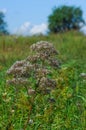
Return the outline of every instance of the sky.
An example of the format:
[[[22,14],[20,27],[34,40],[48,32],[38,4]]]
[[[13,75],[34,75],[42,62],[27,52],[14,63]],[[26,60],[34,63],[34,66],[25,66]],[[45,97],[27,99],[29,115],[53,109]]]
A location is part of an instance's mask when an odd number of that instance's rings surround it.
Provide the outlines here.
[[[83,12],[83,17],[85,21],[86,19],[86,0],[0,0],[0,11],[2,11],[5,15],[5,21],[6,21],[8,25],[8,29],[10,33],[15,34],[32,35],[36,34],[41,33],[45,34],[47,32],[48,26],[48,17],[52,12],[52,10],[55,6],[58,7],[62,5],[66,5],[79,7],[81,8]],[[86,26],[81,29],[86,33]]]

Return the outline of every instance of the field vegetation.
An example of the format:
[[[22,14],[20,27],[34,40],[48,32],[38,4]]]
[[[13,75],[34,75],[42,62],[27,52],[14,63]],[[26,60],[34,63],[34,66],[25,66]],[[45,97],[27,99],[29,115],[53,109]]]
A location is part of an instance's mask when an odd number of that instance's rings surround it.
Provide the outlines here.
[[[86,113],[86,76],[83,76],[82,73],[86,73],[86,36],[79,32],[73,31],[69,32],[56,34],[50,34],[46,36],[41,35],[37,36],[24,37],[22,36],[16,37],[18,36],[0,36],[0,130],[85,130],[86,128],[86,119],[85,121]],[[17,92],[15,88],[15,86],[6,84],[6,80],[8,79],[7,73],[6,75],[7,70],[11,67],[14,62],[25,59],[27,57],[31,54],[30,50],[30,46],[34,43],[38,42],[39,41],[47,41],[53,44],[55,48],[59,51],[59,53],[58,57],[61,63],[61,68],[57,71],[53,71],[53,76],[56,80],[58,84],[56,89],[52,91],[49,95],[45,95],[40,93],[38,93],[34,96],[36,97],[27,95],[25,88],[20,86],[17,86]],[[34,82],[32,78],[30,78],[30,79],[34,85],[35,80]]]

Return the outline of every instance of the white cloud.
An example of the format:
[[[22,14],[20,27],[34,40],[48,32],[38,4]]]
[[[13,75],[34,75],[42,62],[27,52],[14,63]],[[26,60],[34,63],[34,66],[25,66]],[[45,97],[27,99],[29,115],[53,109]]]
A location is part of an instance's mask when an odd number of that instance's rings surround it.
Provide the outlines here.
[[[30,32],[32,35],[37,34],[41,34],[39,33],[45,34],[47,31],[47,27],[48,29],[47,24],[43,23],[39,25],[34,25],[30,31]]]
[[[15,29],[14,32],[15,34],[22,35],[33,35],[43,33],[41,34],[46,34],[46,33],[48,29],[47,24],[43,23],[38,25],[33,25],[29,22],[25,22],[25,23],[20,26],[20,27]]]
[[[85,21],[85,25],[82,24],[80,29],[80,33],[81,32],[86,35],[86,19]]]
[[[86,35],[86,25],[84,26],[79,30],[82,32]]]
[[[5,8],[1,9],[0,8],[0,12],[1,12],[5,14],[7,13],[7,9]]]
[[[29,33],[31,27],[31,23],[29,22],[25,22],[25,23],[20,26],[20,27],[15,29],[14,32],[16,34],[21,35],[25,35]]]

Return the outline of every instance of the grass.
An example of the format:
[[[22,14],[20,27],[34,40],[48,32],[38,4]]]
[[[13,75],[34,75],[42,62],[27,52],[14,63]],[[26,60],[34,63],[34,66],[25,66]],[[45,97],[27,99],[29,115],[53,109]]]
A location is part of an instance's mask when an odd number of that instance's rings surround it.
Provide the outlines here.
[[[85,121],[86,111],[85,109],[86,105],[86,80],[80,77],[80,73],[85,72],[86,74],[86,37],[82,34],[78,32],[74,31],[65,33],[61,34],[54,35],[56,34],[54,34],[46,36],[41,36],[43,35],[38,36],[24,37],[21,36],[17,38],[14,36],[0,36],[0,130],[53,130],[85,130],[86,126],[86,119]],[[45,96],[39,93],[34,97],[29,97],[29,100],[24,88],[22,87],[21,89],[17,89],[18,92],[15,91],[15,87],[13,86],[8,86],[6,83],[7,76],[6,75],[6,70],[17,60],[25,59],[30,53],[29,49],[30,45],[41,40],[48,41],[53,43],[56,49],[59,50],[59,58],[62,62],[61,69],[57,71],[59,72],[54,72],[54,79],[55,77],[58,83],[57,89],[54,91],[49,95],[45,95]],[[50,97],[55,99],[55,102],[50,100],[46,100],[50,98]]]

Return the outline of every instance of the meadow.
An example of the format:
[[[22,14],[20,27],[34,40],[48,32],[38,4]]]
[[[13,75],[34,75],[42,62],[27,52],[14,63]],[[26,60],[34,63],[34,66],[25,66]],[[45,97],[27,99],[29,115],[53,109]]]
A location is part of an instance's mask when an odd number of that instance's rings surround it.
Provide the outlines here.
[[[41,35],[37,36],[24,37],[22,36],[17,37],[15,36],[0,36],[0,130],[85,130],[86,128],[86,77],[80,77],[81,73],[86,73],[86,36],[79,32],[73,31],[69,32],[68,32],[60,34],[50,34],[46,36]],[[11,85],[7,85],[6,81],[7,77],[6,72],[15,61],[22,60],[29,56],[30,52],[30,45],[37,42],[42,40],[43,41],[47,41],[51,43],[53,43],[54,47],[59,51],[59,55],[58,58],[60,59],[61,63],[61,68],[57,71],[59,72],[54,72],[54,76],[58,82],[58,87],[49,95],[43,95],[39,93],[34,97],[28,97],[31,98],[31,103],[29,100],[25,90],[23,87],[19,88],[17,95],[16,94],[15,87]],[[55,101],[50,101],[46,100],[50,97],[55,99]]]

